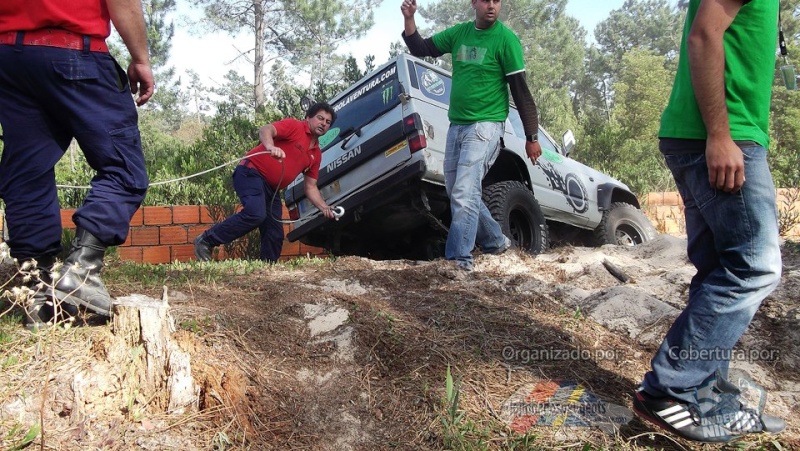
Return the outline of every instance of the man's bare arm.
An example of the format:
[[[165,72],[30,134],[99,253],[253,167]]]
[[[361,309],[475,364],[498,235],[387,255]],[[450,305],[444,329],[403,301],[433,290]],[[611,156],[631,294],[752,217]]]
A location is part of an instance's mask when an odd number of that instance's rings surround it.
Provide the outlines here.
[[[154,92],[155,85],[152,70],[150,65],[144,17],[140,0],[107,0],[106,2],[112,23],[128,49],[131,59],[127,72],[132,94],[139,94],[136,103],[141,106],[149,100]]]
[[[717,189],[729,192],[736,192],[744,184],[744,164],[742,152],[731,138],[725,92],[725,57],[723,43],[724,34],[742,7],[742,0],[702,0],[699,7],[687,40],[691,78],[699,109],[707,131],[706,156],[709,173],[709,183]]]

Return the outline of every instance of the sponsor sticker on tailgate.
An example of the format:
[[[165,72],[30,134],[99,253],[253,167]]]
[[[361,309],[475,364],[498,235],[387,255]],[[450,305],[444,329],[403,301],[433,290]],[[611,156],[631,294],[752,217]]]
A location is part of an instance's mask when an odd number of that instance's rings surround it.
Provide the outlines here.
[[[404,142],[400,142],[391,148],[385,151],[385,157],[388,157],[392,155],[401,149],[405,147],[406,144]]]

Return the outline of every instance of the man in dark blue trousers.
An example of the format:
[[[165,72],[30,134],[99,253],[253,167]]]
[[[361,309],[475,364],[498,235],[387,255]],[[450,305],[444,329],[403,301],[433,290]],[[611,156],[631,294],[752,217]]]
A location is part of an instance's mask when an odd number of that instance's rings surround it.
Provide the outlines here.
[[[105,316],[111,315],[111,299],[99,275],[106,247],[123,243],[127,237],[130,219],[142,202],[148,185],[138,126],[136,106],[144,104],[153,94],[154,82],[149,60],[141,0],[3,0],[0,4],[0,124],[3,130],[4,147],[0,164],[0,196],[4,200],[11,253],[21,264],[29,266],[35,261],[39,269],[33,300],[26,307],[28,327],[36,327],[49,323],[56,315],[58,305],[82,306]],[[77,141],[89,164],[96,172],[86,199],[72,218],[78,229],[69,255],[52,281],[49,277],[55,257],[61,250],[62,229],[54,168],[74,137]],[[112,21],[130,53],[131,62],[126,73],[108,52],[105,40],[109,35]],[[135,102],[130,93],[139,94]]]

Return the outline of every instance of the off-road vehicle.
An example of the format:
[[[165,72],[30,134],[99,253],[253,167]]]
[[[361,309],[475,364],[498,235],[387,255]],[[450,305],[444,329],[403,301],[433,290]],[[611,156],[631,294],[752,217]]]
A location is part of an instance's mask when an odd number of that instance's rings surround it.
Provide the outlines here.
[[[323,152],[318,182],[322,194],[328,203],[345,209],[344,215],[336,221],[325,219],[305,196],[301,178],[288,185],[285,194],[286,204],[295,225],[288,235],[288,240],[326,248],[335,254],[359,255],[377,258],[434,258],[443,255],[443,245],[450,220],[449,202],[445,191],[443,167],[445,143],[449,123],[447,113],[451,88],[451,76],[447,71],[413,56],[400,54],[329,101],[339,116],[332,128],[319,140]],[[551,239],[588,239],[593,244],[639,244],[656,238],[656,230],[639,208],[639,201],[624,183],[568,158],[575,142],[572,131],[565,132],[560,145],[541,127],[538,136],[544,153],[533,165],[524,151],[525,138],[518,112],[512,104],[507,121],[500,154],[483,181],[483,201],[516,247],[535,254],[547,250]]]

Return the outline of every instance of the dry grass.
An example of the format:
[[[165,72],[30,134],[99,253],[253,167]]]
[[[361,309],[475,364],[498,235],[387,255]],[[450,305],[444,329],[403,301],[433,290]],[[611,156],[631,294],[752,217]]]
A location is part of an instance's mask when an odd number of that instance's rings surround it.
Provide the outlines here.
[[[156,394],[134,393],[124,365],[104,366],[114,337],[109,326],[54,328],[34,335],[22,329],[10,310],[0,317],[0,380],[0,449],[20,444],[32,426],[42,428],[31,444],[38,449],[231,449],[363,450],[476,449],[505,450],[590,449],[642,450],[649,449],[695,449],[698,445],[655,432],[635,419],[610,435],[593,428],[539,427],[519,435],[504,421],[500,406],[521,386],[545,380],[574,380],[608,402],[630,407],[630,395],[647,369],[654,348],[604,328],[560,300],[555,285],[579,284],[590,290],[616,280],[570,269],[567,265],[580,249],[555,250],[548,263],[528,256],[480,257],[477,272],[460,282],[441,276],[441,262],[377,262],[353,257],[306,265],[265,266],[246,274],[209,277],[205,265],[163,271],[163,279],[140,282],[129,275],[116,284],[112,264],[105,277],[113,296],[136,292],[160,298],[163,284],[168,287],[180,345],[192,355],[192,374],[201,387],[198,411],[173,416],[153,408],[147,400]],[[304,305],[338,305],[348,310],[350,319],[336,330],[352,329],[353,358],[345,356],[343,343],[332,335],[310,336]],[[777,438],[748,436],[734,444],[702,447],[715,449],[798,449],[797,420],[790,418],[790,430]],[[616,350],[615,359],[525,360],[526,353],[553,350]],[[91,398],[75,393],[77,373],[104,370],[102,395]],[[449,367],[459,396],[458,409],[463,418],[448,429],[445,378]],[[503,358],[507,349],[516,350],[516,358]],[[777,368],[775,373],[788,378],[786,368]]]

